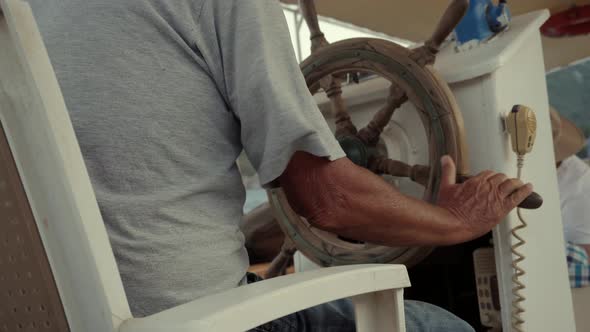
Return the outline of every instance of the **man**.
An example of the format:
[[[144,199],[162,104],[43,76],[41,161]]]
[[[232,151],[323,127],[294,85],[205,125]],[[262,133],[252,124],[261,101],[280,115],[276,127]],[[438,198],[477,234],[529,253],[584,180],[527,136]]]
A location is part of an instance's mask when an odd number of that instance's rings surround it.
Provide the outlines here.
[[[581,130],[570,121],[558,114],[555,110],[551,109],[551,121],[558,180],[564,236],[566,247],[571,286],[575,288],[590,285],[590,268],[588,258],[590,251],[590,210],[588,196],[590,192],[590,167],[576,155],[585,145],[585,137]]]
[[[443,160],[444,172],[438,207],[402,195],[373,174],[352,164],[344,155],[329,130],[308,91],[295,60],[281,6],[274,0],[95,0],[30,0],[69,110],[106,225],[133,314],[140,317],[243,284],[248,261],[238,223],[242,215],[244,191],[235,161],[243,148],[257,170],[262,184],[280,183],[287,186],[289,198],[298,211],[317,226],[351,238],[389,245],[443,245],[465,241],[486,233],[531,192],[531,186],[492,172],[484,172],[461,186],[454,183],[455,166],[448,157]],[[352,317],[330,304],[264,325],[260,330],[292,331],[354,330]],[[432,306],[407,304],[408,331],[462,331],[471,329],[449,314]]]

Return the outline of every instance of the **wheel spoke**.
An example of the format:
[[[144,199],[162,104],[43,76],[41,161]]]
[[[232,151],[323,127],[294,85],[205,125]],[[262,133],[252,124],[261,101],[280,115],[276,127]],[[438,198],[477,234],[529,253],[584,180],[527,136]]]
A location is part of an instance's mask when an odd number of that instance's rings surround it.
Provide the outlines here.
[[[379,157],[372,160],[369,164],[369,169],[378,174],[387,174],[398,177],[408,177],[413,181],[425,187],[428,186],[430,175],[430,166],[417,165],[411,166],[402,162],[385,158]],[[543,201],[542,197],[538,193],[533,192],[522,202],[517,206],[527,209],[537,209],[542,205]],[[472,176],[463,174],[457,174],[456,179],[456,183],[460,184],[469,180]]]
[[[358,136],[364,143],[372,146],[376,145],[382,132],[391,119],[395,110],[408,100],[407,96],[403,90],[396,84],[392,84],[390,88],[390,93],[386,105],[377,112],[367,126],[363,128],[359,131]]]
[[[329,44],[319,26],[318,17],[316,8],[314,0],[299,0],[299,2],[301,13],[308,27],[310,32],[311,50],[312,54],[316,52],[319,49]]]
[[[338,78],[331,77],[328,83],[324,89],[331,103],[332,113],[335,119],[336,129],[335,136],[338,137],[349,135],[356,135],[357,130],[351,119],[349,113],[347,112],[345,103],[342,94],[341,84]]]
[[[273,277],[284,275],[293,256],[297,249],[295,243],[286,235],[284,242],[278,255],[274,258],[269,267],[264,277],[266,279],[275,278]]]
[[[444,41],[447,37],[455,28],[459,23],[469,8],[469,0],[452,0],[440,19],[431,37],[424,43],[430,47],[428,48],[434,49],[436,53]]]
[[[465,14],[469,6],[469,0],[453,0],[449,5],[443,15],[440,19],[438,24],[430,38],[424,43],[424,45],[413,50],[410,56],[412,59],[422,67],[434,64],[436,56],[442,44],[447,37],[457,25]]]
[[[374,159],[370,163],[369,168],[374,172],[378,174],[386,174],[398,177],[408,177],[413,181],[427,187],[430,173],[430,167],[421,165],[417,165],[411,166],[403,162],[386,158],[379,157]]]
[[[412,50],[410,54],[410,58],[416,62],[419,66],[423,67],[434,64],[438,50],[433,48],[430,44],[426,44]]]

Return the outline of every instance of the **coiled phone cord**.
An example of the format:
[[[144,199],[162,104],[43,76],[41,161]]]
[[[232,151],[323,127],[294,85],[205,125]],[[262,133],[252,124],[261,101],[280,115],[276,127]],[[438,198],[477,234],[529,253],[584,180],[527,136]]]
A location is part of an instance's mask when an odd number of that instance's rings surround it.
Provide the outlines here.
[[[512,292],[513,296],[512,305],[512,327],[514,332],[523,332],[521,325],[525,322],[520,315],[526,311],[520,304],[527,299],[522,293],[526,286],[520,281],[520,277],[524,276],[525,272],[519,265],[525,258],[524,254],[518,251],[518,248],[522,247],[526,242],[517,232],[522,229],[526,228],[527,224],[521,213],[521,209],[517,207],[517,214],[520,224],[511,229],[511,235],[517,240],[516,243],[511,246],[511,252],[514,258],[511,265],[513,269],[513,273],[512,277],[513,285]],[[517,177],[520,181],[524,162],[524,155],[518,155],[517,162]]]

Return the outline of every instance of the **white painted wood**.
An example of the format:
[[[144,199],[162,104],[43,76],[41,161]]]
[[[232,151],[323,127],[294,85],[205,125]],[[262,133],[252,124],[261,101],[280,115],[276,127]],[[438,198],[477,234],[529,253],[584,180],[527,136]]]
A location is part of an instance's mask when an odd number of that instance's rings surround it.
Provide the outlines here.
[[[536,191],[544,197],[544,204],[539,210],[524,210],[523,214],[529,226],[520,232],[527,243],[520,251],[527,257],[521,265],[526,272],[522,279],[527,288],[522,292],[526,296],[523,331],[571,331],[575,330],[564,248],[559,198],[548,107],[548,100],[539,27],[546,17],[545,11],[527,15],[516,20],[512,27],[502,37],[512,44],[509,58],[503,59],[502,50],[495,56],[502,58],[502,65],[487,74],[450,85],[462,110],[466,126],[471,169],[474,173],[487,169],[493,169],[513,176],[517,175],[516,158],[511,149],[508,136],[504,131],[502,119],[510,110],[514,104],[525,104],[535,111],[537,119],[537,138],[532,152],[525,156],[523,179],[533,183]],[[503,329],[509,332],[512,295],[512,257],[510,248],[514,241],[509,230],[519,223],[515,211],[494,231],[495,253],[500,286]],[[488,56],[494,56],[491,49]]]
[[[400,292],[393,294],[391,290],[411,286],[405,266],[399,265],[354,265],[321,269],[274,278],[263,282],[251,284],[218,294],[206,297],[148,317],[129,320],[121,326],[120,332],[178,332],[221,331],[225,332],[244,331],[285,315],[326,302],[367,293],[386,294],[368,297],[365,306],[376,308],[375,312],[363,309],[363,313],[367,313],[383,322],[388,326],[404,327],[403,305]],[[398,321],[394,324],[388,324],[394,319]],[[376,329],[371,331],[392,331]]]
[[[403,289],[394,289],[396,290],[384,291],[377,293],[369,293],[356,296],[352,298],[355,310],[356,328],[357,332],[392,331],[405,331],[405,316],[403,298]]]
[[[493,72],[504,66],[508,65],[514,61],[514,57],[518,56],[521,46],[533,35],[539,35],[539,27],[546,21],[549,16],[549,10],[539,10],[519,16],[513,18],[508,29],[487,42],[466,52],[456,52],[453,46],[446,47],[439,53],[435,67],[439,70],[445,80],[450,83],[461,82],[476,77],[488,74]],[[543,54],[541,49],[541,53],[536,55],[542,59]]]
[[[0,19],[0,120],[5,130],[28,196],[60,292],[71,331],[116,331],[119,324],[131,315],[108,238],[63,99],[45,48],[28,4],[20,0],[0,0],[4,17]]]

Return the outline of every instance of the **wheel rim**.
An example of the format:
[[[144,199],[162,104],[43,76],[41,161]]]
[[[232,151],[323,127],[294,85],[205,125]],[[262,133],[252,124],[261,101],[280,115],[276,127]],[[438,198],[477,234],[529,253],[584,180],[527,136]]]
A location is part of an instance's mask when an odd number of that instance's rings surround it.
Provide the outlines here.
[[[347,72],[372,72],[399,86],[407,95],[407,99],[415,105],[428,138],[430,170],[423,199],[430,202],[435,202],[440,184],[441,167],[438,161],[442,155],[448,154],[456,160],[461,171],[464,167],[465,152],[460,144],[463,136],[460,115],[449,89],[438,79],[430,68],[421,67],[410,59],[408,50],[393,43],[370,39],[355,39],[332,44],[319,51],[302,63],[301,69],[312,94],[318,92],[321,79],[329,75],[335,76]],[[323,266],[341,265],[363,263],[396,263],[413,265],[425,258],[434,249],[429,247],[402,247],[392,248],[363,243],[352,243],[329,233],[316,229],[291,209],[281,188],[269,190],[268,195],[278,221],[283,230],[293,241],[299,250],[313,261]],[[348,144],[356,145],[348,139]],[[362,156],[364,150],[358,149]]]

